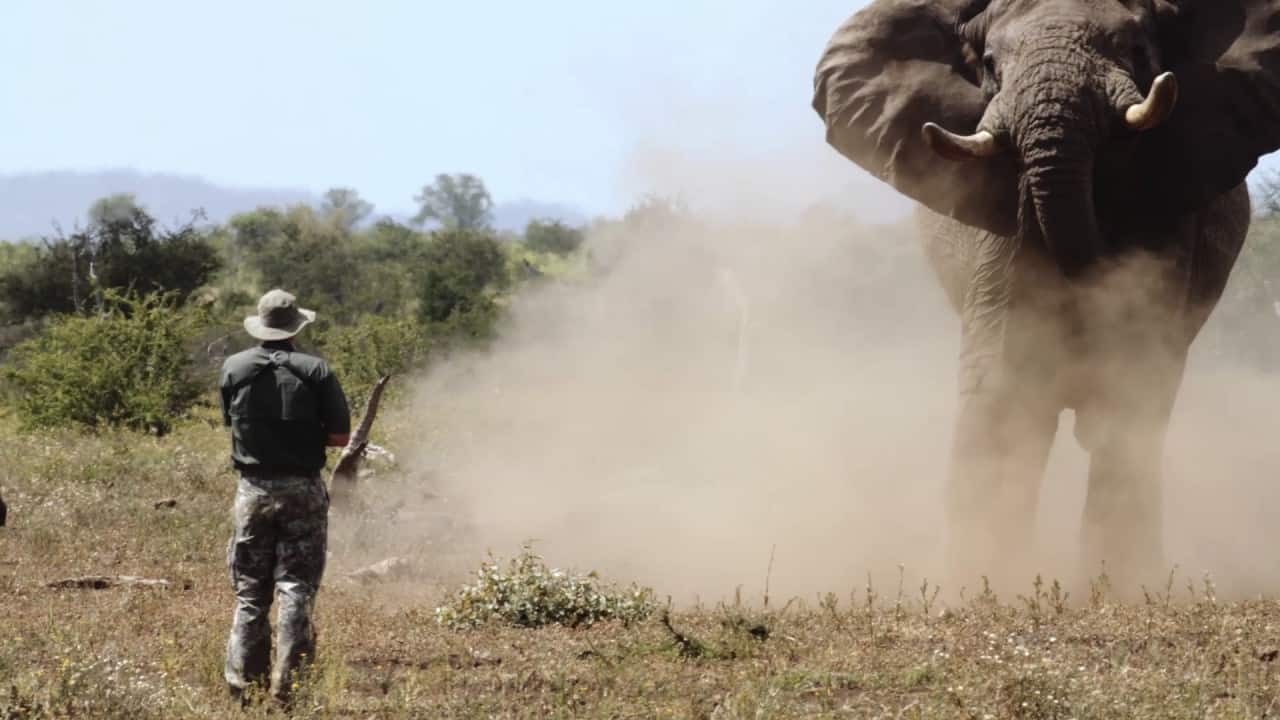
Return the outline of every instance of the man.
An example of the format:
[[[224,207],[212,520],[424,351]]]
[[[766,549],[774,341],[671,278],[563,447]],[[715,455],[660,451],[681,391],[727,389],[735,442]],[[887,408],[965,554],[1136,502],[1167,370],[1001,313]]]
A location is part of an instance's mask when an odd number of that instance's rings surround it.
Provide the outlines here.
[[[232,460],[240,475],[233,511],[234,530],[228,549],[228,564],[237,602],[227,650],[225,677],[233,696],[243,700],[250,685],[265,687],[269,670],[271,697],[286,704],[302,670],[314,658],[315,638],[311,617],[325,562],[329,497],[320,473],[325,464],[325,446],[345,446],[351,428],[348,405],[340,385],[323,360],[296,350],[292,338],[316,317],[314,312],[298,307],[294,295],[277,288],[264,294],[258,304],[258,315],[245,318],[244,329],[262,344],[227,358],[221,372],[220,391],[224,423],[231,428]],[[272,668],[269,611],[276,593],[280,601],[277,620],[275,662]]]

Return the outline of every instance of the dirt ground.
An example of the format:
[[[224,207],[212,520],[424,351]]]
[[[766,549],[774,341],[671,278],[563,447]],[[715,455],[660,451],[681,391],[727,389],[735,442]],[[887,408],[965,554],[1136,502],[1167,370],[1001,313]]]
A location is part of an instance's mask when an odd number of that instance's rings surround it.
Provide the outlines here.
[[[1280,603],[1270,600],[1222,602],[1208,579],[1177,576],[1136,605],[1115,602],[1101,577],[1087,594],[1068,597],[1048,579],[1012,597],[977,591],[945,605],[930,587],[892,581],[831,595],[769,600],[725,588],[725,603],[676,604],[670,625],[690,641],[682,645],[657,616],[638,624],[532,630],[495,626],[460,632],[439,627],[432,612],[484,557],[452,536],[448,507],[412,516],[406,508],[380,507],[378,521],[334,520],[329,568],[318,606],[320,653],[315,671],[300,693],[297,716],[376,718],[739,718],[842,717],[933,718],[1271,717],[1280,712]],[[231,613],[231,595],[224,564],[232,474],[225,468],[223,432],[205,418],[160,441],[126,434],[27,436],[7,425],[0,473],[12,523],[0,533],[0,717],[171,718],[255,717],[279,714],[265,706],[242,711],[227,700],[221,678],[222,653]],[[53,589],[47,583],[86,575],[137,576],[171,581],[168,588]],[[393,552],[412,560],[412,572],[384,582],[360,583],[348,573]],[[388,518],[429,528],[390,548],[380,537]]]

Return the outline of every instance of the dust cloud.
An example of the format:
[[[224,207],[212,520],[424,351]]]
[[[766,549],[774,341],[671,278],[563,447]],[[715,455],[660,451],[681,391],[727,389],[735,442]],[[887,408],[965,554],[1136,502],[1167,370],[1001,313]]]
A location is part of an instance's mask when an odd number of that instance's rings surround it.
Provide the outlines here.
[[[842,212],[814,209],[795,222],[773,225],[700,222],[600,227],[590,239],[594,269],[572,280],[545,283],[518,296],[500,338],[486,352],[460,355],[438,365],[414,388],[415,447],[398,449],[405,465],[430,486],[438,507],[462,528],[451,547],[473,567],[486,550],[508,557],[529,539],[550,562],[649,585],[678,602],[729,599],[740,586],[745,600],[760,601],[767,581],[774,600],[864,588],[869,573],[881,595],[894,593],[902,564],[911,593],[923,577],[940,578],[945,536],[942,504],[954,411],[959,327],[927,265],[911,223],[868,227]],[[1280,393],[1276,377],[1241,371],[1214,360],[1212,342],[1201,341],[1183,387],[1166,449],[1166,549],[1186,579],[1211,571],[1222,593],[1267,591],[1280,577],[1268,550],[1280,536],[1273,526],[1280,495],[1272,479],[1278,460],[1273,419]],[[1071,412],[1065,412],[1041,495],[1037,563],[1020,592],[1028,592],[1035,572],[1066,579],[1076,572],[1087,460],[1072,436]]]

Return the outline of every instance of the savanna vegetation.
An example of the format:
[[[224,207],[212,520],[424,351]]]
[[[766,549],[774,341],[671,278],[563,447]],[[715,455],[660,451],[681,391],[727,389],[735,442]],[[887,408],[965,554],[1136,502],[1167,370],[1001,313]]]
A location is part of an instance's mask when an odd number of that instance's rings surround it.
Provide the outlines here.
[[[319,321],[300,340],[329,359],[358,400],[380,373],[404,373],[455,347],[482,344],[497,333],[502,307],[523,282],[548,272],[562,274],[581,259],[582,231],[555,220],[533,221],[523,234],[498,233],[491,226],[491,198],[478,177],[442,175],[420,192],[421,210],[411,224],[374,216],[374,207],[348,187],[327,191],[318,206],[264,207],[241,213],[221,224],[205,223],[198,211],[181,227],[165,228],[130,195],[107,196],[89,208],[86,225],[69,234],[58,232],[39,243],[0,245],[0,347],[10,408],[24,428],[74,426],[89,430],[117,426],[163,434],[200,404],[210,402],[208,375],[222,357],[245,344],[239,320],[254,312],[257,296],[270,287],[286,287],[319,313]]]
[[[105,197],[90,210],[86,226],[33,244],[0,244],[0,314],[3,318],[0,490],[10,506],[10,526],[0,530],[0,718],[187,718],[275,716],[267,705],[241,711],[226,699],[220,670],[231,607],[224,558],[232,474],[213,394],[213,374],[221,358],[249,342],[238,327],[263,290],[283,285],[321,316],[300,340],[332,362],[358,409],[379,374],[416,372],[460,349],[482,348],[501,335],[511,299],[541,283],[584,282],[608,269],[621,237],[665,232],[699,222],[683,205],[649,197],[622,217],[573,228],[553,218],[531,223],[522,234],[492,229],[492,202],[478,177],[439,176],[418,193],[420,212],[408,223],[382,218],[349,187],[328,191],[318,207],[261,207],[215,225],[196,215],[180,227],[164,227],[130,196]],[[1223,602],[1208,578],[1173,576],[1138,605],[1117,600],[1104,574],[1074,597],[1051,581],[1028,580],[1024,594],[1003,598],[981,589],[943,607],[935,587],[885,579],[845,594],[792,599],[751,596],[720,604],[677,608],[627,579],[549,568],[527,547],[486,559],[456,545],[447,518],[415,518],[415,534],[384,538],[379,531],[419,478],[375,457],[370,460],[382,483],[407,490],[370,498],[360,516],[334,517],[329,568],[319,605],[320,655],[295,709],[301,717],[927,718],[1269,717],[1279,709],[1280,602]],[[1204,350],[1214,358],[1270,371],[1279,366],[1280,208],[1264,186],[1254,232]],[[389,447],[412,442],[419,419],[391,399],[379,422],[379,440]],[[167,584],[99,588],[121,577],[163,579]],[[406,561],[375,572],[367,568],[391,554]]]

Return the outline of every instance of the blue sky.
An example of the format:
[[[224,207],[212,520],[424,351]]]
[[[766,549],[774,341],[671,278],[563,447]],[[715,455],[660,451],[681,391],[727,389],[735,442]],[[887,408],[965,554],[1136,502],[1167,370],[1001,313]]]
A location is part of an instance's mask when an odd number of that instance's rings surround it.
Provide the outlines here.
[[[385,211],[408,208],[417,189],[438,172],[470,171],[483,177],[498,200],[532,199],[569,204],[590,212],[616,212],[645,191],[683,191],[696,202],[787,210],[839,194],[851,194],[872,214],[902,204],[823,145],[820,124],[809,107],[812,67],[834,27],[864,2],[845,0],[649,0],[645,2],[373,0],[361,3],[302,0],[179,2],[172,0],[5,0],[0,16],[0,94],[7,102],[0,119],[0,172],[121,167],[199,175],[224,184],[322,189],[351,185]]]

